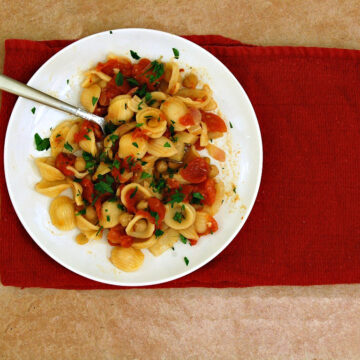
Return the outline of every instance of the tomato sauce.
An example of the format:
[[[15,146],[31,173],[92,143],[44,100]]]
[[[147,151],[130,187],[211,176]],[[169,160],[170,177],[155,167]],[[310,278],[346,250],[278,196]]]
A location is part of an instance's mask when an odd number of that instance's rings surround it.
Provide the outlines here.
[[[127,236],[125,230],[120,224],[110,229],[107,236],[108,242],[110,245],[114,246],[131,247],[134,241],[132,237],[128,235]]]
[[[192,113],[186,113],[184,116],[180,117],[179,122],[181,125],[188,126],[195,125],[194,119],[193,118],[191,114]]]
[[[201,111],[202,119],[202,120],[207,126],[208,131],[211,132],[227,132],[227,128],[225,123],[223,119],[217,115],[213,114],[213,113]]]
[[[192,183],[200,183],[206,180],[208,176],[210,170],[210,166],[209,165],[204,158],[198,157],[188,163],[187,167],[182,168],[180,171],[180,175],[186,180]]]
[[[66,154],[62,152],[58,154],[55,160],[55,167],[61,171],[64,175],[69,176],[74,176],[74,174],[72,170],[68,170],[67,167],[68,166],[74,166],[76,157],[74,155],[70,154]]]

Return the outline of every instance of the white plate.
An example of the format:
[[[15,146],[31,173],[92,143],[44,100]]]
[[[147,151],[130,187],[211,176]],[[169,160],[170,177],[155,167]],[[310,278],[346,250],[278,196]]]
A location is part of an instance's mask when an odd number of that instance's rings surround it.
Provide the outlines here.
[[[192,66],[201,74],[201,78],[210,85],[220,109],[227,122],[231,121],[233,128],[229,130],[229,138],[218,143],[225,148],[233,147],[222,173],[229,195],[216,217],[220,230],[213,235],[202,237],[197,245],[192,247],[179,242],[175,246],[175,251],[170,250],[159,257],[153,257],[148,251],[144,251],[146,260],[140,270],[134,273],[124,273],[115,268],[108,260],[111,248],[104,239],[100,241],[93,241],[81,247],[74,240],[77,231],[61,232],[51,224],[48,211],[51,199],[36,192],[33,186],[41,179],[34,163],[34,157],[47,156],[47,152],[37,152],[34,145],[34,133],[38,133],[43,137],[48,137],[52,128],[62,121],[70,117],[66,114],[22,98],[18,99],[12,113],[6,133],[4,155],[6,180],[10,197],[18,217],[29,234],[42,249],[57,262],[76,273],[96,281],[110,284],[126,286],[141,286],[163,283],[186,275],[204,265],[220,253],[232,240],[244,224],[254,204],[260,183],[262,168],[262,147],[261,136],[255,113],[245,92],[231,72],[215,57],[199,46],[178,36],[154,30],[140,29],[120,29],[96,34],[77,41],[56,54],[37,71],[27,84],[73,104],[79,105],[80,85],[82,78],[81,72],[104,60],[108,53],[124,54],[129,56],[129,50],[136,50],[140,56],[155,59],[162,55],[165,62],[173,57],[172,48],[177,48],[180,52],[179,64],[184,67]],[[186,266],[184,260],[185,255],[190,263]],[[36,106],[36,113],[32,114],[31,109]],[[236,195],[231,189],[236,185]]]

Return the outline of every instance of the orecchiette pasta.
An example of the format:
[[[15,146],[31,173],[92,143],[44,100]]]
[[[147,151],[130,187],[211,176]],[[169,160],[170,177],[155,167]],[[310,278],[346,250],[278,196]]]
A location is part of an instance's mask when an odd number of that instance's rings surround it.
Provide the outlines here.
[[[79,119],[63,121],[52,130],[50,137],[51,156],[42,157],[35,160],[42,179],[35,185],[35,191],[53,198],[49,210],[51,222],[60,230],[70,230],[76,227],[81,231],[76,237],[76,242],[82,246],[92,240],[100,240],[105,232],[109,244],[113,247],[110,258],[111,263],[120,270],[128,272],[137,270],[143,265],[146,248],[153,256],[158,256],[174,246],[178,240],[195,245],[202,236],[217,231],[218,225],[213,216],[219,211],[224,198],[224,184],[216,179],[220,170],[199,150],[207,151],[210,157],[225,162],[225,152],[211,142],[215,139],[221,138],[227,130],[224,120],[211,111],[218,109],[210,87],[201,83],[194,70],[188,75],[176,60],[168,63],[142,58],[134,64],[127,57],[110,54],[107,59],[85,73],[80,100],[84,108],[93,113],[104,117],[106,121],[105,129],[90,121]],[[74,199],[59,195],[65,190],[70,188]]]

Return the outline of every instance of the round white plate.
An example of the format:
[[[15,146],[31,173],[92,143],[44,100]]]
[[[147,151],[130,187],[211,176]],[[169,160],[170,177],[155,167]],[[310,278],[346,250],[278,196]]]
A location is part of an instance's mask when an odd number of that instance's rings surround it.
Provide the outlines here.
[[[90,279],[105,283],[126,286],[142,286],[162,283],[184,276],[206,264],[223,250],[232,240],[244,224],[254,204],[260,183],[262,168],[262,147],[261,136],[255,113],[245,92],[234,76],[223,64],[207,51],[192,42],[168,33],[145,29],[119,29],[100,33],[82,39],[68,46],[48,60],[34,75],[27,84],[75,105],[79,105],[80,85],[83,78],[82,72],[104,60],[109,53],[128,55],[130,50],[137,51],[140,56],[155,59],[162,56],[165,62],[173,58],[172,48],[177,48],[180,53],[179,64],[187,70],[191,65],[200,74],[203,81],[209,84],[225,120],[232,123],[233,128],[229,128],[229,137],[213,142],[230,151],[225,165],[218,164],[223,179],[226,184],[228,196],[216,217],[219,225],[219,231],[212,235],[202,237],[196,246],[191,247],[180,242],[176,243],[174,251],[170,250],[158,257],[153,257],[146,249],[144,265],[136,273],[125,273],[115,268],[109,261],[111,248],[104,237],[102,241],[93,241],[83,246],[78,245],[74,239],[78,231],[61,232],[51,224],[48,211],[51,199],[36,192],[33,186],[41,179],[34,162],[35,157],[48,156],[47,152],[37,152],[34,143],[34,134],[38,133],[43,137],[50,137],[50,127],[54,128],[59,122],[72,117],[61,112],[22,98],[18,99],[12,113],[6,133],[4,156],[6,181],[12,203],[21,222],[34,241],[50,256],[59,263],[74,272]],[[188,257],[189,263],[187,267],[183,258]],[[30,111],[36,106],[35,115]]]

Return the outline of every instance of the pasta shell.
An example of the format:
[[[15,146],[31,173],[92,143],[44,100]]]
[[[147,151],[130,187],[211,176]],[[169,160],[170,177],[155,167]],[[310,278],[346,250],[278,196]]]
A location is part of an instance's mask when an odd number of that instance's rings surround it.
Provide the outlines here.
[[[35,190],[40,193],[49,197],[55,198],[56,197],[60,195],[64,190],[68,189],[71,185],[65,181],[54,181],[50,182],[46,180],[42,180],[35,185]]]
[[[166,137],[162,136],[162,137],[155,139],[150,139],[149,141],[148,148],[147,150],[149,154],[159,157],[170,157],[178,153],[174,143]]]
[[[166,116],[158,109],[149,107],[138,112],[136,116],[136,120],[137,124],[141,124],[141,129],[151,138],[158,138],[162,136],[166,130],[167,126]]]
[[[130,221],[125,230],[128,235],[133,237],[142,239],[149,238],[153,233],[155,229],[155,225],[149,222],[149,220],[145,217],[141,215],[135,215],[133,219]],[[137,224],[141,221],[142,221],[146,224],[143,229],[139,230],[137,228]]]
[[[151,107],[158,108],[161,104],[163,102],[169,97],[168,95],[161,91],[153,91],[155,92],[151,92],[151,100],[155,100],[156,101],[151,104]]]
[[[84,231],[84,235],[86,236],[88,240],[101,240],[102,238],[103,233],[103,229],[100,229],[96,231],[94,230]]]
[[[207,230],[208,229],[209,215],[207,212],[201,211],[197,211],[196,213],[195,224],[194,222],[195,229],[198,234],[204,234]]]
[[[123,211],[117,207],[118,203],[119,202],[115,202],[105,201],[102,205],[101,209],[101,213],[100,224],[104,228],[111,228],[115,226],[119,223],[119,217],[120,215]]]
[[[100,97],[101,89],[97,84],[93,84],[83,90],[80,97],[80,101],[83,106],[87,111],[92,112],[94,111],[99,98]]]
[[[52,130],[50,137],[51,154],[53,158],[57,158],[56,157],[59,153],[63,151],[66,137],[70,129],[73,124],[73,121],[72,121],[67,120],[62,122]]]
[[[179,122],[180,118],[187,114],[188,110],[184,102],[177,98],[169,98],[160,106],[160,110],[166,115],[169,124],[173,124],[175,131],[183,131],[187,128]]]
[[[146,108],[147,108],[147,104],[141,99],[136,95],[135,96],[134,95],[130,101],[129,101],[128,105],[131,110],[135,113]]]
[[[75,133],[79,132],[79,125],[78,123],[74,123],[70,128],[65,138],[65,143],[67,143],[74,149],[71,151],[67,150],[69,149],[63,148],[63,152],[68,153],[72,153],[78,150],[79,150],[79,144],[74,141],[74,137]]]
[[[113,134],[114,134],[120,137],[132,130],[136,127],[136,122],[134,121],[135,122],[130,122],[122,125],[117,128],[114,132]]]
[[[143,186],[139,184],[135,183],[130,183],[123,188],[121,192],[121,203],[127,208],[128,208],[127,197],[127,193],[129,192],[133,193],[136,188],[136,199],[138,199],[138,201],[151,197],[151,193]]]
[[[141,250],[136,249],[131,247],[127,248],[117,246],[112,249],[110,260],[114,266],[123,271],[128,272],[132,272],[138,270],[142,265],[144,261],[144,256]]]
[[[207,88],[201,89],[193,89],[181,88],[177,93],[175,98],[180,100],[188,106],[190,107],[194,107],[199,109],[203,109],[207,106],[211,99],[211,92],[210,94]]]
[[[92,74],[96,76],[100,79],[105,81],[108,82],[111,80],[111,77],[108,75],[100,71],[94,70],[94,69],[89,71],[89,74]]]
[[[99,82],[100,80],[100,79],[97,75],[90,73],[88,73],[85,79],[81,85],[84,88],[86,88],[90,86]]]
[[[96,156],[97,151],[96,142],[95,136],[93,131],[92,131],[87,134],[90,139],[84,139],[79,142],[79,144],[80,148],[86,152],[90,153],[91,155]]]
[[[179,67],[178,63],[174,62],[169,62],[165,64],[165,72],[170,74],[168,83],[169,83],[167,91],[169,94],[174,95],[178,90],[180,86],[179,79],[180,81],[180,76]]]
[[[100,163],[97,168],[93,176],[92,175],[92,180],[96,181],[99,175],[104,175],[110,172],[111,170],[110,165],[103,162],[100,162]]]
[[[47,181],[54,181],[63,180],[66,178],[65,177],[61,171],[56,168],[55,167],[55,159],[51,157],[42,157],[44,158],[39,158],[35,159],[35,162],[43,179]]]
[[[188,228],[195,223],[196,210],[189,204],[180,202],[182,203],[176,203],[172,206],[169,204],[165,204],[166,210],[164,221],[169,227],[176,230],[180,230]]]
[[[50,206],[49,212],[52,224],[60,230],[66,231],[74,229],[76,225],[75,221],[75,217],[74,202],[70,198],[65,196],[61,196],[53,200]]]
[[[195,228],[194,224],[189,227],[185,229],[179,230],[179,233],[185,237],[185,238],[189,239],[198,240],[199,238],[199,236],[195,229]]]
[[[148,150],[148,143],[144,138],[140,137],[133,139],[132,133],[129,133],[124,135],[120,138],[119,145],[118,156],[121,158],[125,158],[129,156],[132,156],[137,158],[141,158],[145,155]]]
[[[130,121],[134,114],[134,112],[130,109],[129,104],[131,97],[130,95],[119,95],[112,99],[108,108],[108,113],[106,118],[109,122],[110,121],[116,125],[118,125],[125,121],[126,122]]]
[[[74,200],[76,205],[81,206],[85,205],[84,204],[82,197],[83,189],[80,183],[75,182],[70,180],[68,180],[72,188]]]
[[[82,215],[76,215],[75,217],[76,222],[76,226],[84,233],[88,231],[97,231],[101,228],[98,226],[93,224],[89,221]]]
[[[179,232],[173,229],[169,228],[170,229],[165,230],[163,235],[158,238],[155,243],[155,244],[148,248],[148,249],[154,256],[158,256],[165,252],[167,250],[171,248],[179,239]]]
[[[133,244],[132,245],[133,248],[138,249],[146,249],[152,246],[156,243],[157,240],[155,235],[153,235],[149,238],[144,240],[142,239],[135,239]]]
[[[201,130],[200,141],[200,146],[205,147],[208,145],[209,141],[207,131],[207,127],[206,123],[202,122],[201,121],[202,132]]]

